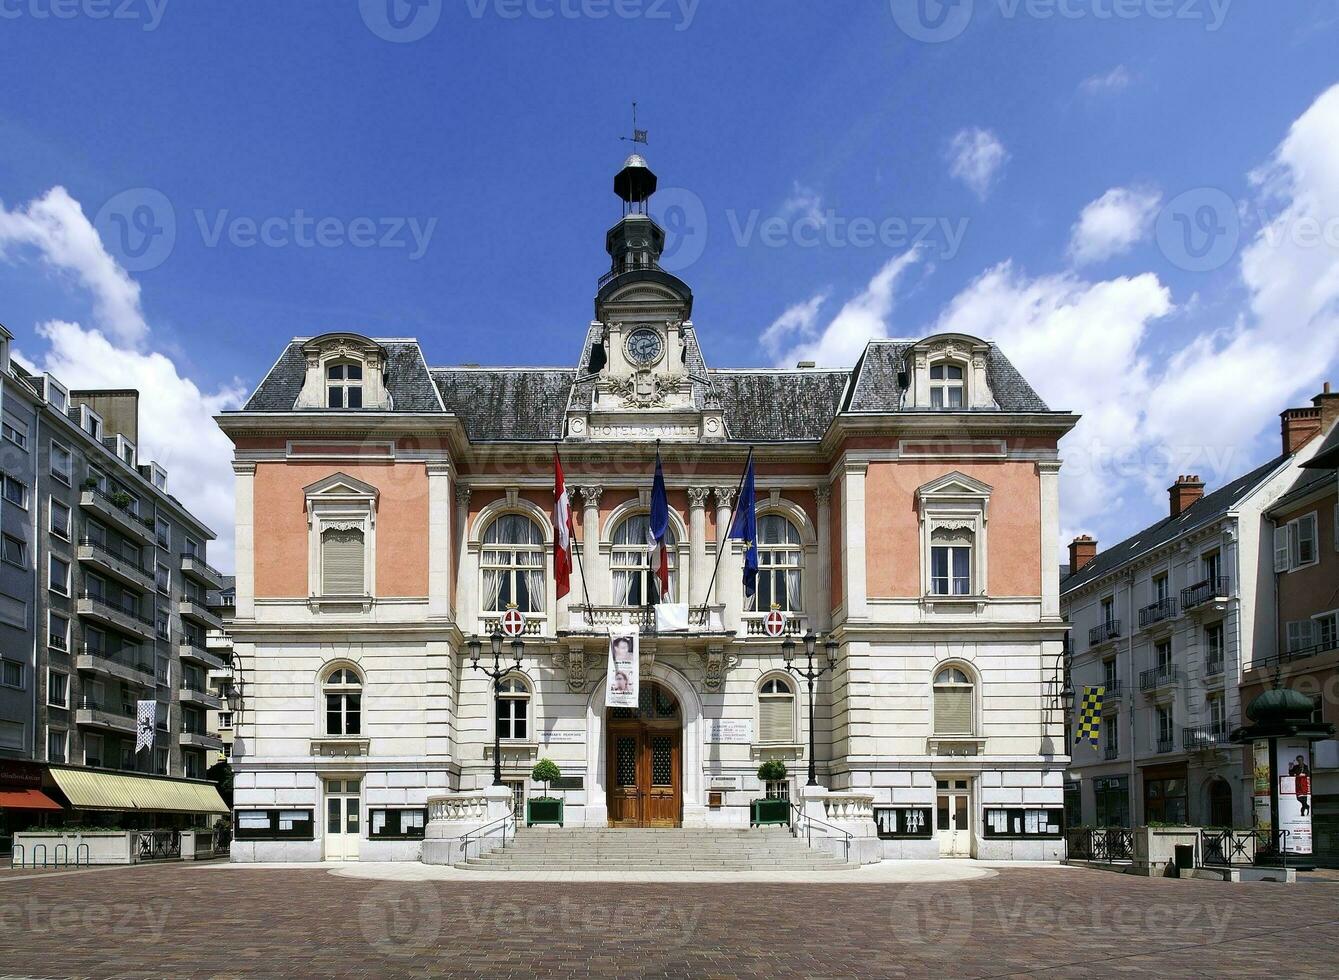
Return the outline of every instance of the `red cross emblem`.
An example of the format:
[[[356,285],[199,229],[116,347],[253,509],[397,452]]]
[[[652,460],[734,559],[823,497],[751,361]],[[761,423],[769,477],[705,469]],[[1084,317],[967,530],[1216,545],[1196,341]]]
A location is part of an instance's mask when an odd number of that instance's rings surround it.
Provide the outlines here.
[[[764,628],[767,635],[771,637],[780,637],[784,631],[786,619],[783,613],[779,610],[773,609],[766,614],[764,621]]]
[[[522,635],[525,625],[525,617],[517,608],[509,608],[503,613],[500,623],[503,634],[509,637],[516,637]]]

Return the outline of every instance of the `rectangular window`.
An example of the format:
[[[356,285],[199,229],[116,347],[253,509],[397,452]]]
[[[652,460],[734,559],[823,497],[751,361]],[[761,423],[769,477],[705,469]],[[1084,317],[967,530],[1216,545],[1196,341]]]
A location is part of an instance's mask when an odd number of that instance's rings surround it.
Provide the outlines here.
[[[28,444],[28,428],[27,423],[5,412],[3,416],[3,421],[0,425],[0,436],[26,451]]]
[[[914,838],[927,839],[932,837],[933,831],[930,807],[879,807],[874,810],[874,818],[879,838],[884,839]]]
[[[170,619],[168,611],[160,608],[156,610],[155,617],[155,626],[156,634],[158,638],[169,642],[171,638],[170,627]]]
[[[1224,629],[1222,623],[1217,623],[1205,628],[1205,643],[1206,671],[1211,674],[1221,673],[1223,669],[1224,655]]]
[[[1156,666],[1160,672],[1164,672],[1170,671],[1172,664],[1172,644],[1170,640],[1157,643],[1155,647],[1156,661]]]
[[[1209,730],[1211,734],[1218,735],[1226,734],[1226,719],[1223,695],[1211,694],[1206,699],[1206,706],[1209,723]]]
[[[1315,617],[1314,621],[1315,625],[1314,631],[1318,638],[1317,641],[1322,651],[1332,650],[1339,646],[1339,613],[1332,612],[1321,616]]]
[[[390,839],[413,840],[423,839],[426,822],[426,809],[420,808],[369,809],[369,839]]]
[[[1317,522],[1315,513],[1310,513],[1289,523],[1294,529],[1291,535],[1291,566],[1295,568],[1313,564],[1318,560],[1317,549]]]
[[[169,753],[166,748],[157,748],[154,750],[155,772],[161,775],[165,775],[168,773]]]
[[[322,594],[331,596],[340,595],[365,595],[364,572],[365,555],[363,531],[356,529],[330,529],[323,530],[321,539]]]
[[[50,500],[49,515],[49,527],[50,533],[62,539],[69,540],[71,531],[71,509],[65,504],[53,498]]]
[[[24,685],[24,663],[4,659],[0,664],[0,685],[13,688],[22,689]]]
[[[931,593],[935,595],[971,595],[971,547],[966,545],[937,545],[932,547]]]
[[[185,752],[182,756],[184,772],[185,777],[197,779],[202,778],[202,766],[199,754],[194,752]]]
[[[1221,576],[1221,554],[1217,549],[1204,554],[1201,558],[1202,570],[1205,580],[1209,581],[1213,581],[1217,579]]]
[[[1149,823],[1158,822],[1174,824],[1185,824],[1187,816],[1186,780],[1177,778],[1151,779],[1145,781],[1145,818]]]
[[[102,737],[95,735],[83,735],[84,765],[92,767],[102,767],[103,763],[102,748]]]
[[[47,703],[51,706],[63,708],[68,708],[68,675],[62,672],[49,669],[47,683]]]
[[[1098,778],[1094,780],[1095,813],[1097,827],[1126,827],[1130,826],[1128,782],[1128,776]]]
[[[63,595],[69,595],[69,579],[70,567],[68,562],[54,555],[49,555],[49,587],[51,591]]]
[[[235,838],[239,840],[314,840],[314,813],[312,809],[236,810]]]
[[[1168,751],[1170,743],[1174,741],[1173,711],[1168,706],[1158,706],[1156,710],[1157,736],[1159,751]]]
[[[4,561],[22,568],[27,568],[27,549],[26,542],[19,538],[4,533],[2,551],[0,555]]]
[[[1161,574],[1154,577],[1152,581],[1152,598],[1155,603],[1160,602],[1167,599],[1169,594],[1168,577],[1166,574]]]
[[[67,753],[68,733],[63,730],[49,729],[47,739],[47,762],[66,763]]]
[[[233,713],[229,711],[222,711],[218,717],[218,725],[221,730],[230,730],[233,726]]]
[[[170,542],[171,536],[169,523],[162,518],[158,518],[155,525],[156,533],[156,538],[158,546],[165,549],[170,549]]]
[[[69,485],[72,481],[72,455],[70,450],[64,446],[54,441],[50,445],[50,469],[51,475],[63,483]]]
[[[48,646],[52,649],[60,651],[68,651],[69,645],[70,620],[65,616],[49,610],[48,635]]]
[[[1105,757],[1109,759],[1117,757],[1119,750],[1119,715],[1113,713],[1103,717]]]
[[[27,628],[27,604],[26,600],[15,597],[6,593],[0,592],[0,622],[22,629]]]
[[[1109,693],[1113,692],[1117,685],[1118,678],[1117,671],[1117,662],[1115,658],[1111,658],[1103,661],[1104,681],[1105,690]]]
[[[199,557],[200,551],[200,545],[195,539],[185,536],[183,545],[184,549],[183,555],[190,557]]]
[[[1302,620],[1300,621],[1289,621],[1286,625],[1286,634],[1287,652],[1296,653],[1308,649],[1314,645],[1313,632],[1316,623],[1311,620]]]
[[[3,496],[6,501],[22,509],[28,509],[28,489],[27,485],[6,473],[3,477]]]
[[[170,592],[170,571],[169,566],[160,562],[156,564],[155,575],[155,587],[160,593],[167,594]]]
[[[1114,597],[1106,597],[1101,600],[1100,607],[1101,621],[1105,626],[1114,623]]]
[[[91,464],[88,468],[88,474],[87,478],[88,482],[92,484],[93,488],[101,492],[106,493],[108,489],[107,480],[105,475],[101,470]]]

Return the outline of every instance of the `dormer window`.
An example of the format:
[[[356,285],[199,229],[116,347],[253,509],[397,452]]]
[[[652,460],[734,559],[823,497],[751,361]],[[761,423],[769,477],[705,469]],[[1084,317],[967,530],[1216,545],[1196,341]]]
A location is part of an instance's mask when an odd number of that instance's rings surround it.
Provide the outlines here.
[[[363,407],[363,365],[349,360],[328,364],[326,369],[327,387],[327,407],[359,409]]]
[[[949,362],[942,362],[930,366],[930,407],[935,408],[962,408],[965,403],[965,372],[961,365]]]

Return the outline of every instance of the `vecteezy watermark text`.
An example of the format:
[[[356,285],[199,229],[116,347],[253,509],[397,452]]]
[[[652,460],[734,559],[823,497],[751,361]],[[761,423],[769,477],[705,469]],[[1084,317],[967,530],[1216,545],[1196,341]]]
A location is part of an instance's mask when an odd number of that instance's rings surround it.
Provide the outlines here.
[[[70,20],[81,18],[96,20],[138,21],[145,32],[156,30],[161,22],[169,0],[0,0],[0,19],[13,20],[25,19],[38,20]]]
[[[845,217],[830,209],[818,214],[795,216],[774,215],[764,219],[757,208],[742,215],[732,209],[725,213],[737,246],[748,247],[756,242],[767,248],[780,248],[793,245],[803,248],[870,248],[881,246],[898,251],[911,247],[937,246],[940,258],[951,259],[958,253],[967,230],[969,219],[928,216],[911,217],[891,216],[879,219],[863,216]]]
[[[303,209],[297,209],[290,215],[260,218],[232,215],[228,208],[210,213],[197,209],[192,212],[203,242],[209,248],[217,247],[223,239],[236,248],[270,247],[329,248],[351,247],[366,249],[411,249],[406,256],[413,262],[426,253],[437,224],[435,216],[422,221],[415,217],[357,217],[350,219],[308,216]]]
[[[505,21],[532,20],[585,20],[600,21],[609,19],[659,21],[670,23],[675,31],[686,31],[694,20],[701,0],[463,0],[467,16],[475,20],[494,18]],[[441,19],[444,0],[359,0],[360,13],[365,24],[372,33],[385,40],[397,43],[408,43],[422,39],[435,30]]]
[[[1028,19],[1040,21],[1061,20],[1127,21],[1142,18],[1161,21],[1180,21],[1201,23],[1209,33],[1222,27],[1233,0],[888,0],[892,15],[899,28],[912,39],[937,44],[954,39],[966,30],[977,11],[993,5],[999,18],[1008,21]]]

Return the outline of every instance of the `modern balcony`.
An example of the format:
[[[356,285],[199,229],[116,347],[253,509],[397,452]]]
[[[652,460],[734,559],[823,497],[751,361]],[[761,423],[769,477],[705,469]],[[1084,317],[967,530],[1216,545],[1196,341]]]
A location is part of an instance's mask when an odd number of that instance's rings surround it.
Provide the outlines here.
[[[193,642],[183,640],[177,646],[178,655],[180,659],[197,663],[210,670],[222,670],[226,665],[220,656],[204,647]]]
[[[1226,602],[1230,595],[1229,579],[1225,576],[1216,576],[1181,590],[1181,607],[1187,611],[1207,608],[1212,604]]]
[[[1167,665],[1151,668],[1140,673],[1140,690],[1147,693],[1159,690],[1174,685],[1178,679],[1180,673],[1175,666]]]
[[[177,612],[182,619],[192,621],[209,629],[222,630],[223,626],[221,618],[215,614],[205,605],[199,601],[183,599],[176,602]]]
[[[135,733],[136,727],[135,707],[118,701],[109,700],[99,701],[89,697],[79,699],[76,707],[75,720],[77,725],[129,734]]]
[[[81,592],[76,601],[76,611],[81,618],[126,633],[152,640],[156,632],[153,620],[140,614],[137,608],[114,603],[103,595],[89,592]]]
[[[182,573],[204,584],[209,588],[217,590],[222,588],[224,583],[224,577],[222,573],[205,562],[201,556],[190,554],[181,554],[180,559]]]
[[[85,488],[80,494],[80,506],[123,533],[146,544],[154,543],[155,533],[151,523],[128,509],[129,503],[122,503],[123,497],[108,494],[98,489]],[[125,495],[124,500],[129,501],[129,496]]]
[[[1098,646],[1121,637],[1121,620],[1113,619],[1092,627],[1089,631],[1089,646]]]
[[[1141,629],[1149,628],[1161,623],[1166,623],[1178,616],[1178,605],[1176,599],[1167,597],[1139,609],[1139,624]]]
[[[86,537],[80,540],[77,550],[77,559],[84,567],[95,569],[99,572],[135,589],[150,591],[154,589],[154,578],[152,573],[144,568],[139,555],[133,556],[111,550],[102,542]]]
[[[180,746],[184,748],[197,748],[207,750],[221,751],[223,743],[220,736],[199,730],[182,730],[178,737]]]
[[[137,647],[126,647],[113,651],[85,644],[78,652],[75,665],[77,670],[105,675],[144,687],[153,687],[155,683],[155,670],[152,655]]]
[[[1201,750],[1213,748],[1228,743],[1229,737],[1225,725],[1209,725],[1183,728],[1182,743],[1185,750]]]
[[[211,692],[188,686],[183,684],[180,689],[179,698],[182,703],[195,705],[219,711],[223,703],[219,696]]]

